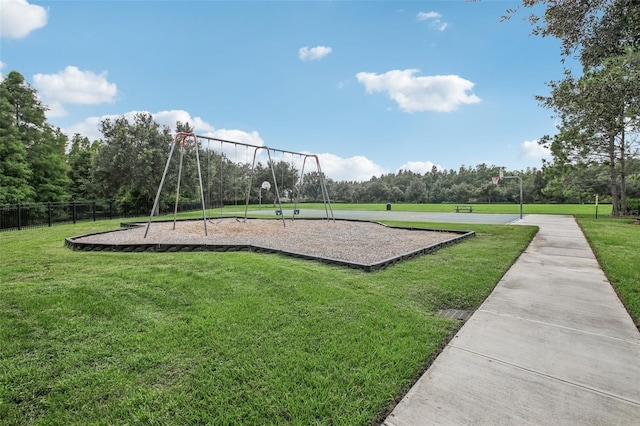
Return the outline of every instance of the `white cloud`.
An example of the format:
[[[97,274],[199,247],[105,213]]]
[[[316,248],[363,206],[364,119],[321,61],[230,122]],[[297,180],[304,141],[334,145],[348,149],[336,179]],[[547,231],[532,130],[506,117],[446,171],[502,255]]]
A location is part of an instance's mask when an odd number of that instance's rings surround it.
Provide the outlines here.
[[[97,117],[88,117],[83,121],[62,129],[70,138],[77,132],[93,141],[101,138],[100,127],[100,123],[104,120],[114,120],[123,116],[130,122],[133,122],[134,116],[141,113],[150,113],[158,124],[166,126],[174,132],[177,122],[188,123],[193,127],[195,133],[211,137],[239,142],[249,143],[255,145],[264,145],[257,132],[248,133],[240,130],[215,130],[213,126],[199,117],[193,117],[187,111],[181,110],[166,110],[153,113],[146,111],[131,111],[120,114],[110,114]]]
[[[205,148],[218,152],[222,151],[228,159],[234,162],[252,164],[255,147],[254,148],[208,140],[203,138],[201,142]],[[248,132],[237,129],[219,129],[202,133],[200,135],[222,140],[241,143],[256,146],[265,146],[264,142],[257,131]],[[259,162],[266,164],[268,157],[265,149],[256,151],[256,163]],[[275,162],[281,159],[274,158]]]
[[[326,176],[336,181],[366,181],[370,180],[372,176],[380,175],[387,172],[383,167],[363,156],[355,156],[347,158],[342,158],[336,155],[328,153],[318,154],[322,170]],[[316,166],[313,164],[309,165],[309,161],[307,161],[307,167],[311,167],[310,171],[316,171]]]
[[[256,146],[264,146],[264,142],[257,131],[249,132],[236,129],[219,129],[202,135],[207,136],[214,138],[223,140],[243,143]]]
[[[431,29],[440,31],[444,31],[448,27],[448,23],[441,21],[442,14],[434,11],[429,12],[419,12],[417,15],[417,19],[420,21],[426,21]]]
[[[152,113],[155,121],[161,125],[165,125],[174,131],[177,122],[188,123],[193,128],[195,133],[210,132],[214,130],[213,126],[203,120],[199,117],[192,117],[187,111],[181,110],[167,110],[154,113]]]
[[[433,11],[429,12],[419,12],[417,15],[418,20],[424,20],[437,19],[441,18],[441,14]]]
[[[474,86],[472,82],[455,75],[441,75],[416,77],[417,69],[409,69],[405,70],[394,70],[381,74],[362,72],[356,74],[357,80],[364,85],[367,93],[384,92],[399,105],[400,109],[406,112],[429,111],[449,112],[457,109],[459,105],[479,103],[481,99],[476,95],[469,93]]]
[[[99,131],[99,125],[102,120],[109,119],[115,119],[119,117],[119,115],[106,115],[98,117],[88,117],[83,121],[61,129],[65,133],[69,136],[69,140],[77,133],[88,138],[88,139],[92,141],[100,139],[102,135]],[[126,113],[122,115],[128,116]]]
[[[436,20],[432,22],[432,27],[439,31],[443,31],[448,27],[448,23],[441,22]]]
[[[0,0],[0,37],[17,38],[23,38],[33,31],[44,27],[47,23],[47,10],[41,6],[29,4],[26,0]]]
[[[64,70],[56,74],[37,74],[33,76],[34,85],[45,101],[53,103],[58,102],[62,104],[81,104],[85,105],[92,104],[109,103],[114,102],[117,94],[117,87],[115,83],[109,83],[107,80],[107,72],[105,71],[97,75],[90,71],[82,71],[74,66],[67,66]]]
[[[332,47],[318,46],[311,48],[306,46],[299,49],[299,58],[304,61],[313,60],[318,60],[328,55],[332,52]]]
[[[438,170],[442,170],[442,167],[433,163],[429,161],[424,162],[410,161],[400,166],[399,170],[411,171],[415,173],[422,174],[430,173],[434,165]]]
[[[223,140],[243,143],[255,146],[266,146],[258,131],[249,132],[237,129],[216,129],[210,124],[198,117],[192,117],[187,111],[179,110],[169,110],[152,113],[155,121],[174,130],[176,121],[188,122],[195,127],[195,133],[199,135]],[[377,176],[389,172],[381,166],[363,156],[356,156],[344,158],[328,153],[318,154],[322,170],[328,177],[336,181],[367,181],[373,176]],[[91,141],[100,139],[99,125],[103,120],[108,119],[114,120],[122,116],[126,117],[129,121],[133,121],[134,116],[145,111],[131,111],[116,115],[105,115],[98,117],[90,117],[81,122],[62,129],[71,138],[76,133],[86,136]],[[251,164],[255,148],[236,146],[200,138],[203,147],[218,152],[222,151],[231,161]],[[297,169],[301,171],[303,157],[279,152],[271,152],[273,161],[280,161],[293,162]],[[266,164],[267,158],[266,150],[257,150],[256,162]],[[305,166],[305,173],[318,170],[314,160],[308,159]],[[415,172],[418,165],[425,168],[427,163],[410,162]],[[432,170],[430,165],[427,170]]]
[[[520,146],[519,159],[532,160],[551,159],[552,155],[550,149],[544,146],[539,144],[536,140],[533,141],[524,141]]]
[[[63,117],[67,115],[67,111],[64,107],[60,102],[55,101],[53,102],[43,102],[48,108],[46,115],[48,119],[55,118]]]

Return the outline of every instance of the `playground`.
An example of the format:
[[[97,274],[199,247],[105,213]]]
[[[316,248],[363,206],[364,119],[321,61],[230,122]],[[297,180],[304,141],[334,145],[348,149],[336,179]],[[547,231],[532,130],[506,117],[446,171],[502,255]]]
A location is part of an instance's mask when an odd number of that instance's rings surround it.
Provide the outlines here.
[[[66,240],[67,246],[75,250],[136,252],[147,251],[164,252],[182,251],[249,251],[265,253],[279,253],[298,258],[313,259],[326,263],[361,269],[369,272],[386,268],[400,261],[414,258],[423,254],[430,253],[474,235],[474,232],[454,231],[442,231],[405,227],[391,227],[375,222],[339,220],[290,220],[284,228],[279,220],[259,219],[220,218],[216,220],[209,220],[209,232],[205,235],[201,221],[154,222],[147,234],[141,224],[128,224],[127,229],[91,235],[74,237]]]
[[[286,254],[290,256],[361,269],[368,272],[380,270],[404,260],[411,259],[461,241],[475,234],[471,231],[444,231],[437,229],[419,229],[408,227],[391,227],[372,221],[370,214],[357,218],[357,212],[349,212],[348,217],[336,221],[318,155],[281,150],[216,139],[223,154],[225,145],[231,145],[236,152],[238,146],[253,150],[253,160],[249,169],[244,216],[207,218],[203,182],[201,173],[198,136],[191,133],[178,133],[174,139],[156,195],[149,219],[145,227],[140,223],[124,223],[125,229],[93,235],[82,235],[65,239],[66,246],[74,250],[91,251],[116,251],[123,252],[248,251]],[[177,212],[185,153],[189,143],[193,143],[202,205],[202,221],[177,221]],[[275,193],[274,204],[279,205],[275,213],[281,220],[249,219],[248,214],[252,191],[258,191],[260,201],[262,190],[270,190],[272,185],[269,180],[253,185],[257,154],[261,151],[266,152]],[[293,210],[289,212],[284,210],[271,151],[296,155],[303,159],[299,177],[293,184]],[[324,210],[305,212],[304,219],[300,217],[297,199],[304,181],[306,159],[315,160],[317,177],[321,190]],[[179,161],[173,221],[153,221],[175,149],[179,145]],[[408,220],[425,221],[415,217]]]

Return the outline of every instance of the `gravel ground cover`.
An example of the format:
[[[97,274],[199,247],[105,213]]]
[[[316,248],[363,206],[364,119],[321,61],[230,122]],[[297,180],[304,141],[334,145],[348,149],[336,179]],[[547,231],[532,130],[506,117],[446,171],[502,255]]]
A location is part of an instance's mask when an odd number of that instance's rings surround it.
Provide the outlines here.
[[[67,240],[78,245],[91,245],[98,249],[100,245],[110,246],[153,245],[182,245],[207,246],[213,250],[217,246],[235,246],[267,249],[273,251],[358,265],[372,265],[415,253],[425,252],[427,248],[456,241],[462,237],[460,233],[432,230],[398,228],[388,227],[379,223],[354,221],[300,220],[286,220],[286,227],[281,220],[255,219],[242,220],[234,218],[214,219],[207,222],[208,235],[205,237],[203,220],[178,221],[174,226],[173,222],[155,222],[151,224],[147,237],[144,239],[145,226],[92,235],[75,237]]]

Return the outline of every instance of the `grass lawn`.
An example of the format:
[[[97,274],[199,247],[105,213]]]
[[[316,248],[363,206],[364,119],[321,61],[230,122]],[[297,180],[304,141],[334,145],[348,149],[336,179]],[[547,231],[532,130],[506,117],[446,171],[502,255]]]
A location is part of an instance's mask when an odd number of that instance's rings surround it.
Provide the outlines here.
[[[631,219],[607,218],[595,219],[591,217],[585,217],[577,216],[577,220],[594,251],[599,262],[611,283],[636,324],[640,329],[640,223]]]
[[[4,425],[45,424],[366,424],[380,422],[461,325],[435,314],[441,308],[476,309],[533,237],[536,228],[515,226],[423,224],[424,226],[477,231],[477,237],[374,274],[281,256],[250,253],[129,253],[72,252],[63,246],[64,237],[118,228],[119,220],[0,233],[0,423]]]
[[[511,203],[507,204],[503,203],[494,203],[490,204],[480,203],[452,203],[430,204],[392,204],[392,211],[455,213],[455,205],[472,205],[474,208],[474,213],[490,213],[519,214],[520,204]],[[596,208],[595,204],[523,204],[523,214],[559,214],[595,216]],[[374,211],[382,211],[386,210],[386,204],[344,204],[336,203],[331,205],[334,210],[351,210]],[[307,204],[299,204],[299,209],[324,209],[324,205],[320,203],[311,203]],[[612,205],[602,204],[598,208],[598,216],[604,216],[610,214]],[[283,204],[283,208],[288,209],[292,208],[293,204]],[[227,206],[228,211],[238,211],[238,208],[234,208]],[[271,206],[263,206],[263,210],[272,210]],[[241,210],[244,211],[244,205]]]

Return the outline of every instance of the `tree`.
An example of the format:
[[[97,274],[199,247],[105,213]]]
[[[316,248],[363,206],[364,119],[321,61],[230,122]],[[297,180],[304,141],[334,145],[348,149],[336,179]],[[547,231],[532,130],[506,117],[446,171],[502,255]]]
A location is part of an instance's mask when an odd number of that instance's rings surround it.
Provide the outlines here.
[[[3,92],[0,97],[0,204],[11,203],[24,203],[33,201],[35,197],[35,192],[29,182],[31,178],[31,171],[28,163],[26,159],[26,148],[20,138],[18,129],[14,124],[11,105],[8,101],[6,96]]]
[[[349,203],[354,201],[355,189],[355,183],[350,181],[341,181],[335,183],[335,191],[330,191],[331,200],[337,202],[344,202]]]
[[[582,64],[586,67],[599,66],[604,59],[624,55],[628,47],[632,47],[637,55],[637,49],[640,42],[640,4],[635,0],[600,0],[578,1],[534,0],[523,0],[522,7],[531,8],[541,5],[546,7],[542,16],[532,12],[527,16],[533,27],[533,34],[559,38],[562,43],[562,56],[567,57],[577,54]],[[511,9],[503,18],[507,19],[518,10]]]
[[[589,165],[582,163],[565,163],[557,161],[545,164],[542,173],[547,183],[542,190],[543,196],[552,201],[560,203],[579,203],[592,202],[594,198],[594,194],[606,194],[609,189],[609,182],[606,166],[597,164]]]
[[[313,171],[304,174],[300,191],[301,191],[301,195],[305,200],[319,202],[324,201],[322,186],[321,180],[324,178],[328,191],[328,186],[332,184],[331,179],[327,179],[323,173],[321,176],[320,172]]]
[[[93,182],[93,168],[99,145],[96,141],[92,145],[88,138],[76,133],[72,139],[70,151],[67,156],[67,162],[69,166],[69,177],[71,181],[69,189],[69,193],[72,199],[77,200],[86,200],[95,198],[95,185]]]
[[[427,202],[427,196],[428,196],[425,184],[423,180],[419,178],[415,177],[410,182],[406,192],[406,198],[408,202],[415,203],[423,203]]]
[[[564,81],[549,83],[552,93],[550,97],[540,99],[544,106],[555,110],[561,119],[559,134],[554,137],[551,146],[561,161],[581,161],[590,156],[604,156],[600,163],[608,164],[614,216],[626,211],[626,164],[629,153],[626,136],[628,132],[637,132],[640,125],[639,109],[640,97],[640,2],[633,0],[604,0],[559,2],[551,0],[523,0],[523,7],[547,5],[543,17],[533,14],[528,17],[534,26],[533,33],[545,36],[554,36],[561,40],[563,57],[577,56],[582,64],[584,75],[576,80],[567,70]],[[570,151],[571,155],[565,155],[561,151]]]
[[[132,124],[123,116],[113,120],[109,119],[103,120],[100,127],[103,135],[94,168],[94,179],[101,182],[100,192],[103,197],[115,199],[125,209],[142,213],[151,209],[161,180],[173,139],[169,128],[156,123],[150,113],[138,113],[133,118]],[[164,188],[174,188],[176,183],[178,166],[175,160],[171,164],[170,173],[165,181]],[[171,202],[171,191],[163,191],[163,200],[165,204]]]
[[[395,203],[397,203],[400,201],[404,201],[404,197],[405,197],[404,193],[400,187],[396,186],[392,186],[389,191],[389,195],[390,199],[391,200]]]
[[[31,173],[28,177],[29,185],[33,188],[35,201],[63,201],[67,196],[66,192],[69,181],[67,175],[68,167],[65,161],[66,136],[58,129],[54,130],[46,121],[45,114],[46,109],[38,99],[36,91],[27,84],[21,74],[12,70],[0,84],[0,95],[10,106],[9,112],[12,118],[9,126],[14,127],[18,132],[12,131],[13,137],[18,137],[24,146],[26,157]]]
[[[555,110],[561,121],[559,132],[551,141],[551,149],[556,161],[563,163],[606,164],[609,168],[610,190],[612,201],[612,213],[615,217],[621,212],[626,211],[626,158],[627,154],[626,133],[628,128],[637,127],[637,109],[634,105],[634,91],[633,84],[637,84],[638,80],[631,79],[624,75],[625,70],[607,61],[603,67],[586,72],[582,77],[576,79],[567,71],[563,81],[549,83],[552,90],[550,97],[538,97],[543,106]],[[551,140],[545,136],[544,141]]]
[[[369,183],[366,188],[366,193],[367,201],[372,202],[387,202],[391,200],[392,195],[391,190],[382,177],[379,179],[372,179]]]
[[[54,130],[47,127],[39,139],[34,142],[28,153],[28,159],[33,172],[32,181],[32,185],[36,192],[36,201],[43,202],[51,201],[56,202],[63,201],[68,199],[68,188],[70,184],[70,180],[68,176],[69,171],[69,167],[66,162],[65,150],[68,141],[67,136],[58,129]]]

